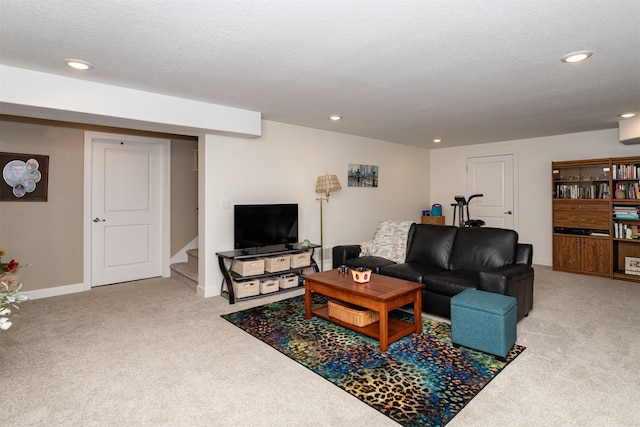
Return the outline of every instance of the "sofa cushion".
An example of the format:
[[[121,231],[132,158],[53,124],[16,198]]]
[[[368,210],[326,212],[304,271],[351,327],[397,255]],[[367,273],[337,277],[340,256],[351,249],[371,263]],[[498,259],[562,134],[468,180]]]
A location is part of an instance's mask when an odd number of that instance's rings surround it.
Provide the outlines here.
[[[468,271],[458,270],[460,271],[444,271],[438,274],[428,275],[424,277],[422,282],[425,286],[425,290],[434,293],[451,297],[467,289],[477,289],[480,281],[478,272]]]
[[[422,283],[423,277],[426,275],[440,273],[442,270],[434,266],[420,263],[403,263],[401,264],[394,264],[380,267],[379,273],[391,277]]]
[[[514,263],[518,238],[517,233],[513,230],[485,227],[473,227],[469,228],[460,228],[457,232],[450,260],[449,270],[468,270],[478,272],[495,268]]]
[[[458,228],[453,226],[445,226],[429,224],[416,224],[414,232],[407,251],[406,262],[411,263],[418,263],[431,265],[441,270],[447,270],[449,267],[450,256]]]
[[[360,256],[373,256],[385,258],[396,263],[401,263],[405,261],[409,229],[414,222],[413,221],[387,220],[379,223],[378,227],[371,241],[361,243],[361,251]]]

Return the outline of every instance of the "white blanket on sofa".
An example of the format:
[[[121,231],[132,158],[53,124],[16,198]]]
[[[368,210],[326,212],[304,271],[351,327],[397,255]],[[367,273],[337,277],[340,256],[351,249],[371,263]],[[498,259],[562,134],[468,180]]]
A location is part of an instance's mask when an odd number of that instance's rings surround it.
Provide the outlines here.
[[[386,220],[380,222],[376,231],[370,241],[362,242],[360,256],[376,256],[385,258],[393,261],[397,263],[401,263],[405,262],[408,232],[414,221],[398,220]]]

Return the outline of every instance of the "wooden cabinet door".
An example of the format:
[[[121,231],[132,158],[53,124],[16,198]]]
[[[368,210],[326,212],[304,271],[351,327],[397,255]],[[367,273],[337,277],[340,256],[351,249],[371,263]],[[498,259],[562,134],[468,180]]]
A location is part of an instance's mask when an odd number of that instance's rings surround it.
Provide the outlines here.
[[[553,267],[558,269],[607,275],[610,270],[610,243],[608,239],[565,235],[553,235]]]
[[[573,236],[553,235],[553,264],[554,268],[579,271],[581,268],[581,237]]]
[[[585,229],[608,230],[610,227],[610,211],[608,201],[555,200],[553,206],[553,227],[561,227]]]
[[[603,239],[584,237],[582,244],[582,270],[588,272],[606,274],[608,274],[610,270],[610,248],[608,239]]]

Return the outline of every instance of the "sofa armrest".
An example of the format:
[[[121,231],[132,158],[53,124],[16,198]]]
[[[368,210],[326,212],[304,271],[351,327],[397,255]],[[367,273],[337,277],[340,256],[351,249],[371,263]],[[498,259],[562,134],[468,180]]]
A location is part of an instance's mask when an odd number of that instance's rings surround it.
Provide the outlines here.
[[[533,306],[533,293],[534,271],[531,266],[522,264],[513,264],[478,273],[480,281],[477,289],[481,290],[511,296],[516,298],[517,302],[517,316],[518,320],[527,315]]]
[[[508,288],[510,283],[513,283],[527,276],[530,269],[530,267],[520,264],[513,264],[501,267],[479,273],[480,281],[478,288],[480,290],[507,295]]]
[[[515,264],[524,264],[530,266],[532,265],[533,248],[532,244],[527,244],[519,243],[517,244]]]
[[[347,259],[355,258],[359,257],[361,251],[361,247],[358,243],[353,245],[342,245],[333,247],[333,253],[332,264],[334,269],[340,266],[346,264]]]

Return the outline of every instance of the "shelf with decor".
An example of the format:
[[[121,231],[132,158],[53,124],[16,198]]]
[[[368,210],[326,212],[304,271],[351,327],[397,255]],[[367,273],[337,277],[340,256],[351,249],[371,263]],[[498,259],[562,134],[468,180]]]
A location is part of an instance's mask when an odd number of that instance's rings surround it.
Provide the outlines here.
[[[613,257],[615,261],[613,268],[613,279],[619,279],[640,282],[640,240],[636,239],[613,239]]]
[[[612,159],[612,188],[613,192],[612,209],[612,226],[613,278],[640,282],[640,157]]]
[[[278,293],[289,292],[304,286],[299,277],[308,269],[318,272],[319,268],[313,256],[315,249],[321,245],[294,243],[296,244],[279,245],[235,250],[216,253],[223,278],[221,286],[221,294],[228,298],[230,305],[238,301],[264,297]]]
[[[597,159],[592,161],[578,162],[554,162],[552,168],[553,187],[553,199],[597,199],[604,200],[609,199],[610,193],[610,163],[605,159]]]

